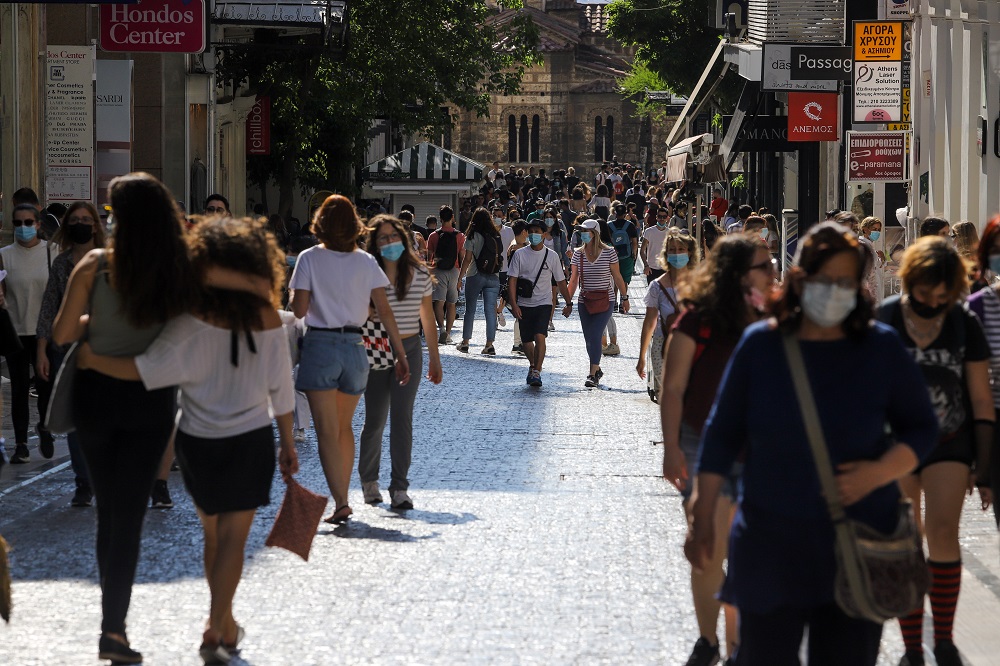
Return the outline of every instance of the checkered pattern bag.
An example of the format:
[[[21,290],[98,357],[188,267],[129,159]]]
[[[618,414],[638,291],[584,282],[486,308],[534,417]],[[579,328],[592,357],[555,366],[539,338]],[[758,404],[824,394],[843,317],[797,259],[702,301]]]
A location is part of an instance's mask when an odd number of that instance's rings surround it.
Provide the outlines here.
[[[371,369],[378,370],[390,369],[394,367],[394,356],[386,330],[382,323],[368,319],[362,327],[362,337]]]

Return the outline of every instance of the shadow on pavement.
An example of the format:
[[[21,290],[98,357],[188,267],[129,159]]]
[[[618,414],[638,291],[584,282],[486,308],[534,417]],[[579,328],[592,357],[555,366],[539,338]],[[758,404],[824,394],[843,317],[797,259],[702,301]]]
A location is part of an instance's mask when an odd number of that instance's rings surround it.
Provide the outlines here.
[[[469,513],[460,513],[438,512],[415,510],[410,510],[406,511],[390,511],[385,514],[385,518],[422,522],[427,524],[442,525],[459,525],[480,520],[476,515]]]
[[[406,534],[399,530],[388,529],[372,526],[362,522],[353,520],[345,524],[332,529],[321,530],[317,532],[317,536],[323,536],[332,535],[340,538],[355,539],[365,539],[389,542],[407,543],[416,542],[437,538],[440,534],[436,532],[427,535],[417,536]]]

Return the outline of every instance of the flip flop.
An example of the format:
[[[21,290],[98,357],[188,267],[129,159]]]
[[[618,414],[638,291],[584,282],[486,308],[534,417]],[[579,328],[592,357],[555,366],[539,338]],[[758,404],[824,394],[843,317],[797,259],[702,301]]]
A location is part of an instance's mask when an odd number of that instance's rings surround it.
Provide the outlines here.
[[[344,505],[336,510],[332,515],[324,519],[324,522],[332,524],[342,524],[346,522],[352,514],[353,512],[349,505]]]

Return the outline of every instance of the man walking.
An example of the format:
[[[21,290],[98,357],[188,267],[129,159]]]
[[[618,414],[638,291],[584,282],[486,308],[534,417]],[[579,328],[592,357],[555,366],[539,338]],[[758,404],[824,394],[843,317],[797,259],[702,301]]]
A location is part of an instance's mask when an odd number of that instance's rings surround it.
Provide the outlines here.
[[[427,255],[433,262],[433,271],[436,282],[433,288],[432,297],[439,333],[438,344],[452,344],[451,333],[456,316],[456,306],[459,295],[459,271],[464,259],[464,248],[465,236],[454,228],[454,212],[450,206],[445,205],[440,208],[439,215],[441,228],[430,235],[427,241]]]
[[[626,217],[626,206],[617,202],[614,206],[614,218],[608,223],[611,234],[612,244],[618,254],[620,271],[625,284],[629,285],[633,275],[636,255],[638,250],[638,231],[634,223]],[[623,303],[618,311],[623,312]]]

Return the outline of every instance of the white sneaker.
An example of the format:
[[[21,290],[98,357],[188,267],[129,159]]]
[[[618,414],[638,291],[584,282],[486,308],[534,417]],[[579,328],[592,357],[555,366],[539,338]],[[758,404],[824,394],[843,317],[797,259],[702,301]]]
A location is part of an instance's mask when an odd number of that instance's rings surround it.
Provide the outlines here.
[[[551,332],[556,330],[556,329],[553,322],[550,322],[548,326],[548,331],[550,331]]]
[[[398,510],[409,510],[413,509],[413,505],[412,501],[405,490],[399,490],[391,492],[391,508]]]
[[[616,356],[621,354],[619,346],[615,343],[610,343],[607,347],[602,350],[602,354],[608,356]]]
[[[506,320],[502,310],[501,311],[497,313],[497,321],[499,326],[501,327],[505,327],[506,325]]]
[[[361,483],[364,497],[364,502],[367,504],[378,504],[383,502],[383,498],[380,492],[379,486],[377,481]]]
[[[294,438],[294,442],[306,442],[305,429],[301,428],[295,431]]]

